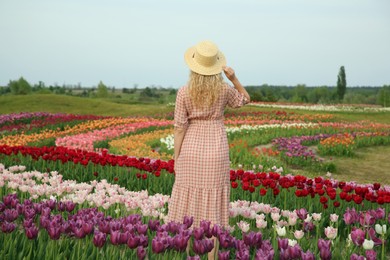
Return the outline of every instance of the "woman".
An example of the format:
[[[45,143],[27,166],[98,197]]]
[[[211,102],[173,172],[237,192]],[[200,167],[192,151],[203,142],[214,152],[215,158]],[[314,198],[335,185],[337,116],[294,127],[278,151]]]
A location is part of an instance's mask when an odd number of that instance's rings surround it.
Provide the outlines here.
[[[230,197],[230,185],[229,174],[230,166],[227,136],[224,125],[224,107],[229,106],[234,108],[240,107],[250,101],[250,97],[237,78],[233,69],[225,66],[226,62],[224,55],[220,52],[215,44],[209,41],[203,41],[187,50],[185,54],[185,60],[191,71],[188,85],[179,89],[177,94],[174,121],[174,142],[175,180],[169,205],[168,220],[182,222],[184,216],[194,216],[194,227],[198,227],[201,220],[209,220],[213,224],[218,224],[225,227],[229,225],[229,214],[228,210]],[[223,82],[222,71],[232,83],[234,88]],[[214,252],[210,252],[209,258],[213,259]]]

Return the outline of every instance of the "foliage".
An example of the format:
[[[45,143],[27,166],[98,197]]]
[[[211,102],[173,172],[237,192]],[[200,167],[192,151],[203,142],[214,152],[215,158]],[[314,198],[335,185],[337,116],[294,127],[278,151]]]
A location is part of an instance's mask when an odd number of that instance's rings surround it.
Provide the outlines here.
[[[18,79],[20,80],[14,81],[11,80],[8,85],[8,86],[10,89],[12,94],[17,95],[25,95],[31,93],[32,89],[30,84],[22,77]]]
[[[108,90],[106,85],[101,81],[100,81],[97,87],[97,91],[96,96],[99,98],[107,98],[108,96]]]
[[[378,104],[382,105],[384,107],[390,107],[390,85],[384,85],[380,91],[379,90],[378,99]]]

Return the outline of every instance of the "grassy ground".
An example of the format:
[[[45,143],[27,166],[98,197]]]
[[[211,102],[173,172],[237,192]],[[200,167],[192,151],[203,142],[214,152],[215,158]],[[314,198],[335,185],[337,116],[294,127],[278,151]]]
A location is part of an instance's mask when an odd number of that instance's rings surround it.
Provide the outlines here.
[[[85,114],[121,116],[140,115],[142,116],[151,115],[173,111],[173,108],[163,104],[120,104],[109,101],[111,100],[86,98],[62,95],[46,94],[32,94],[34,95],[18,96],[0,96],[0,114],[5,114],[23,112],[43,112],[60,113]]]
[[[337,171],[334,175],[335,179],[347,181],[355,181],[359,183],[369,183],[378,182],[378,183],[390,185],[390,146],[377,146],[359,149],[356,153],[356,157],[350,158],[335,158],[334,161],[337,166]]]
[[[152,116],[174,111],[174,107],[169,107],[165,104],[152,103],[138,104],[134,104],[118,103],[111,99],[84,98],[64,95],[44,94],[34,94],[25,96],[0,96],[0,114],[5,114],[23,112],[36,112],[41,111],[55,113],[90,114],[101,115],[124,116],[138,115],[143,116],[151,115]],[[390,184],[390,146],[385,147],[371,147],[358,150],[355,158],[334,158],[333,161],[336,165],[337,171],[333,176],[337,179],[347,181],[353,180],[362,183],[366,183],[379,182],[385,184]],[[350,122],[354,121],[367,120],[380,123],[386,123],[390,124],[390,113],[353,113],[333,112],[336,121],[345,121]],[[274,111],[276,109],[247,106],[234,111]],[[286,110],[299,114],[312,114],[325,113],[327,112],[292,110]],[[293,172],[307,175],[312,177],[322,173],[309,172],[304,170],[296,170]]]

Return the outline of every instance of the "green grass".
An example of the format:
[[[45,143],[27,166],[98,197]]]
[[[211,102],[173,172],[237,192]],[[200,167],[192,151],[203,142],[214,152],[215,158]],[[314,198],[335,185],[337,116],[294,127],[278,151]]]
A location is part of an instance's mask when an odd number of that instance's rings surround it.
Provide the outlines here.
[[[344,158],[338,157],[334,159],[334,163],[335,163],[337,167],[337,171],[334,175],[335,179],[346,181],[355,181],[359,183],[371,183],[378,182],[378,183],[390,185],[390,146],[376,146],[372,147],[362,148],[356,151],[356,156],[351,158]]]
[[[0,96],[0,114],[4,114],[24,112],[44,112],[59,113],[82,114],[89,114],[109,116],[123,116],[140,115],[142,116],[159,114],[173,111],[173,108],[163,104],[120,104],[112,102],[108,100],[93,98],[84,98],[64,95],[46,94],[33,94],[31,95],[26,95],[14,96],[12,95]]]

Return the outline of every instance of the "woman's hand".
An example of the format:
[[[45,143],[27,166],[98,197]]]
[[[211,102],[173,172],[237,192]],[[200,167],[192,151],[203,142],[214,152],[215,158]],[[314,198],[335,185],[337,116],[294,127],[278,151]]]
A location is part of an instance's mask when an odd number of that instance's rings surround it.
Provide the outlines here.
[[[225,66],[223,68],[224,73],[229,80],[233,82],[235,79],[236,81],[236,77],[235,72],[231,67]]]

